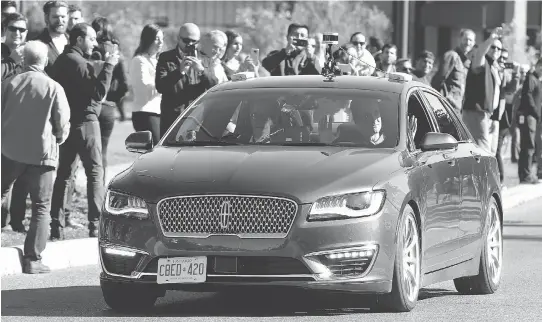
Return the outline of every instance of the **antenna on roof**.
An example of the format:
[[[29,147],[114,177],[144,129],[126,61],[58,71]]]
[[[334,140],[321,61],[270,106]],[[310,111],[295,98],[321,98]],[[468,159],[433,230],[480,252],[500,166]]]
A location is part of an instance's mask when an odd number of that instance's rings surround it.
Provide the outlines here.
[[[333,57],[332,48],[333,45],[338,45],[338,40],[339,36],[338,33],[323,33],[323,41],[322,43],[327,45],[325,54],[326,60],[322,69],[321,74],[326,77],[326,81],[333,81],[333,78],[338,75],[341,75],[341,71],[337,65],[337,63]]]

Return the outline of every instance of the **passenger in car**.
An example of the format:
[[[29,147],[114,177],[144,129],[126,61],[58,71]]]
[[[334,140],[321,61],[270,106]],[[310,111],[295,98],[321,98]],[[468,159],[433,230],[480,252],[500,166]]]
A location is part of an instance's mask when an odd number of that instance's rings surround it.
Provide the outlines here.
[[[382,131],[382,120],[379,107],[376,102],[364,101],[362,106],[354,100],[351,104],[351,109],[353,121],[360,129],[362,136],[362,142],[368,143],[375,146],[381,144],[385,141],[386,137]]]

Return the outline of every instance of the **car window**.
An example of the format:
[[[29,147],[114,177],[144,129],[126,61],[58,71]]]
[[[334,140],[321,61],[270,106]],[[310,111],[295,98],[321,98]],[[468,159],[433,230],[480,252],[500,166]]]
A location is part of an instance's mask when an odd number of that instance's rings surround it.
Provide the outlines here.
[[[181,117],[172,127],[163,142],[164,145],[221,144],[234,144],[238,145],[251,144],[284,145],[303,144],[351,146],[382,148],[392,148],[398,144],[398,124],[399,94],[379,91],[329,88],[255,88],[253,89],[237,89],[206,93],[185,111]]]
[[[454,122],[455,126],[458,131],[461,141],[465,142],[473,139],[470,138],[468,133],[461,121],[462,118],[460,114],[456,109],[452,107],[448,101],[442,97],[439,97],[441,103],[445,106],[447,110]]]
[[[426,134],[430,132],[434,131],[431,120],[428,116],[418,96],[417,92],[413,92],[410,96],[408,100],[408,116],[407,120],[414,116],[416,119],[416,131],[413,138],[414,148],[420,150],[422,141]]]
[[[429,104],[428,108],[433,112],[441,133],[445,133],[449,134],[454,137],[457,141],[461,141],[461,138],[452,118],[441,101],[435,94],[423,90],[423,94],[427,100]]]

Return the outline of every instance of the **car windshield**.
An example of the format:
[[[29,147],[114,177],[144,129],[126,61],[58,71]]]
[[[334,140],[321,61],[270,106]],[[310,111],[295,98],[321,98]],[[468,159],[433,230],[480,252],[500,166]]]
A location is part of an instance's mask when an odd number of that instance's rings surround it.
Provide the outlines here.
[[[238,89],[206,93],[187,109],[169,132],[163,142],[164,146],[197,145],[317,145],[354,146],[376,148],[391,148],[396,146],[398,141],[398,94],[380,91],[328,88],[256,88],[252,89]]]

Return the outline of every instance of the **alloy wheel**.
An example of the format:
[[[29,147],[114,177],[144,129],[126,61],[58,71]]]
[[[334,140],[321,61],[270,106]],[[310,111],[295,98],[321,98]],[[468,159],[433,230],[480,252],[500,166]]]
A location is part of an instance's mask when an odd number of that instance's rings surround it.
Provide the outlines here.
[[[411,212],[406,218],[405,231],[403,245],[403,278],[404,288],[409,301],[415,301],[419,292],[420,284],[420,247],[418,230],[415,219]]]
[[[502,231],[498,209],[497,209],[495,204],[492,204],[490,209],[489,216],[489,228],[487,236],[487,261],[489,265],[489,276],[492,282],[496,284],[499,282],[502,270],[503,248]]]

